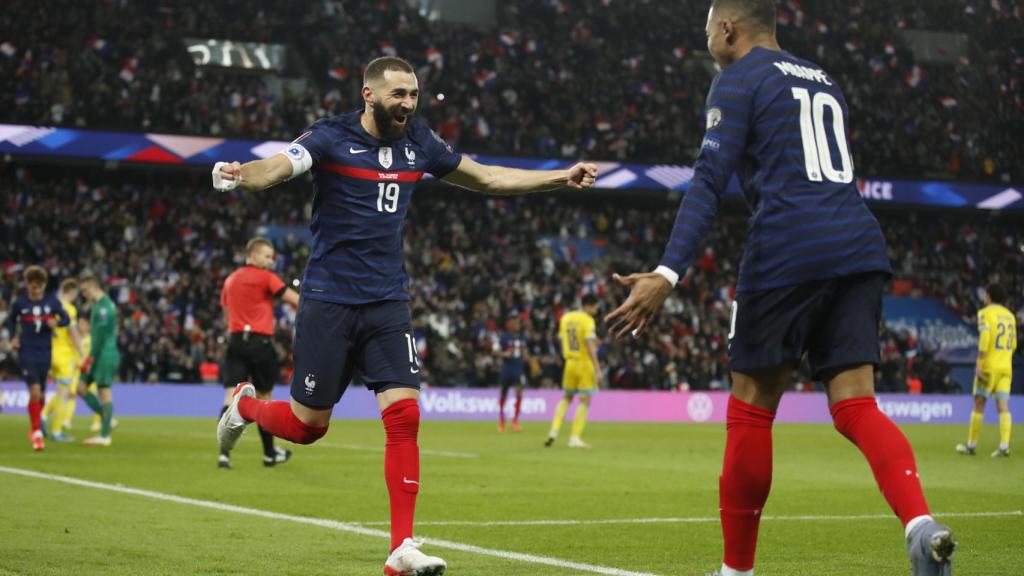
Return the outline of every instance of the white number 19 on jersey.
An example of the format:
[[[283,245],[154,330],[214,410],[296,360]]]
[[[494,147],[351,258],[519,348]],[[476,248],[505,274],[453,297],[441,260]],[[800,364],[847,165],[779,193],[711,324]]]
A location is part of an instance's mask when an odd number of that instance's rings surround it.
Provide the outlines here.
[[[819,92],[813,95],[813,102],[808,89],[793,87],[792,91],[794,98],[801,102],[800,123],[807,175],[808,179],[815,182],[823,182],[823,176],[832,182],[845,184],[853,181],[853,165],[848,148],[844,120],[841,106],[834,96],[826,92]],[[824,111],[826,107],[831,108],[832,124],[842,166],[837,170],[833,163],[824,121]]]
[[[393,182],[391,183],[380,182],[378,185],[379,193],[377,203],[377,208],[379,212],[395,213],[397,211],[400,188],[399,184]]]

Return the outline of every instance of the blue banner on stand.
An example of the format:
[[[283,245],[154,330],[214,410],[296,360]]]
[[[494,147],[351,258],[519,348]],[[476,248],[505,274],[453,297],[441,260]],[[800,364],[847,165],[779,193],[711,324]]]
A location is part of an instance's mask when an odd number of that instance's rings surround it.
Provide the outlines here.
[[[256,141],[147,133],[127,133],[51,127],[0,124],[0,153],[15,155],[188,166],[206,166],[218,161],[250,161],[267,157],[280,151],[290,143],[282,141]],[[955,182],[882,180],[857,180],[861,195],[871,204],[915,205],[958,208],[965,207],[1000,210],[1024,210],[1024,192],[1013,187]],[[693,168],[685,165],[620,163],[597,161],[600,172],[597,188],[626,190],[685,191],[693,177]],[[577,160],[498,157],[470,155],[480,162],[526,169],[556,169],[570,167]],[[734,194],[739,192],[738,182],[734,179],[728,191]]]
[[[919,348],[934,350],[938,357],[952,364],[964,364],[973,363],[977,357],[978,335],[976,327],[970,325],[938,301],[930,297],[921,297],[883,296],[884,321],[888,329],[896,333],[905,332],[917,339]]]

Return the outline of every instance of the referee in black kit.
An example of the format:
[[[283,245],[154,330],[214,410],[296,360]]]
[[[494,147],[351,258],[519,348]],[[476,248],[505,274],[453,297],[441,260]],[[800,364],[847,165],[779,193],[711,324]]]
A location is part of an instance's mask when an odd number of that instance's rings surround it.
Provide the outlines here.
[[[290,288],[270,270],[275,260],[275,248],[268,239],[256,237],[246,244],[246,264],[227,277],[221,292],[221,301],[229,331],[229,338],[226,353],[223,383],[225,387],[224,405],[221,410],[222,415],[231,401],[232,391],[239,382],[251,381],[259,399],[270,400],[279,369],[273,342],[274,326],[274,301],[278,299],[297,307],[300,295]],[[271,434],[259,428],[264,452],[263,465],[269,467],[288,461],[291,451],[275,447]],[[218,467],[228,469],[232,467],[229,453],[223,451],[218,458]]]

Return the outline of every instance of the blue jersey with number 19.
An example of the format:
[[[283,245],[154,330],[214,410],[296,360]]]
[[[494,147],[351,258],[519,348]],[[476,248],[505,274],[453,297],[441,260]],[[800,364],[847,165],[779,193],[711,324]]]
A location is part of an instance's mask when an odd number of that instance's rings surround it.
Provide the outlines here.
[[[426,172],[441,178],[458,167],[461,157],[419,118],[411,119],[403,137],[394,141],[381,141],[367,133],[360,123],[361,110],[316,122],[284,151],[299,161],[305,152],[311,157],[314,176],[314,196],[311,223],[313,246],[302,283],[302,297],[318,300],[353,305],[390,300],[408,300],[408,277],[404,265],[403,242],[403,223],[415,185]]]
[[[751,211],[746,251],[741,265],[737,291],[755,291],[872,271],[891,272],[884,239],[876,219],[867,208],[856,187],[847,129],[849,113],[841,90],[833,80],[816,65],[787,53],[758,47],[723,70],[713,82],[706,103],[706,130],[691,186],[684,199],[661,264],[682,275],[686,271],[709,228],[732,175],[736,173]]]

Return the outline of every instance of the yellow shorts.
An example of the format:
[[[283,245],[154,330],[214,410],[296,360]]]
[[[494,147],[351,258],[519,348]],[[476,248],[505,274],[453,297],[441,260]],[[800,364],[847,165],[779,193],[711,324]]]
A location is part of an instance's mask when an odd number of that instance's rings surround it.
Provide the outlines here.
[[[51,373],[57,384],[68,385],[74,383],[79,373],[79,368],[76,356],[72,353],[58,351],[54,351],[52,355],[51,366]]]
[[[1012,372],[1007,370],[982,371],[983,378],[980,379],[975,375],[973,394],[976,396],[981,396],[986,398],[993,397],[1004,399],[1008,399],[1010,394],[1012,381]]]
[[[585,362],[569,360],[565,364],[562,381],[563,391],[571,393],[593,394],[597,391],[596,380],[596,376],[593,365],[589,362]]]

